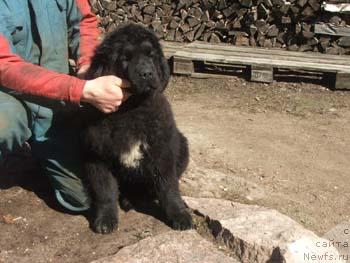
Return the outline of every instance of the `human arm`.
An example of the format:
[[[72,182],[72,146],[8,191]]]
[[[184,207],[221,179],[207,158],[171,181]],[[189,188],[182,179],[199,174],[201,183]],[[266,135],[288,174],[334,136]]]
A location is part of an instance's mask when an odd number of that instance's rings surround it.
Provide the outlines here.
[[[100,33],[98,29],[98,22],[96,16],[92,12],[88,0],[69,0],[67,12],[68,36],[69,40],[69,46],[72,54],[77,63],[77,76],[83,79],[90,66],[91,59],[94,53],[96,47],[99,43],[99,39]],[[107,76],[97,78],[86,83],[82,100],[91,104],[103,112],[108,113],[117,110],[120,104],[129,97],[129,93],[123,92],[121,88],[128,87],[129,83],[126,81],[114,76]],[[98,86],[103,86],[105,89],[97,89]]]
[[[131,95],[128,93],[122,90],[130,85],[128,82],[117,77],[112,75],[107,76],[103,76],[92,80],[88,80],[85,85],[82,96],[81,101],[89,103],[101,111],[105,113],[110,113],[116,111],[122,103]]]
[[[116,106],[121,99],[120,94],[119,80],[112,83],[112,79],[107,77],[102,77],[98,80],[85,81],[65,74],[61,74],[27,62],[15,53],[15,48],[12,44],[12,36],[14,32],[10,31],[10,27],[6,24],[6,20],[0,20],[0,85],[22,93],[59,100],[64,100],[76,103],[83,101],[88,102],[105,112]],[[90,90],[93,85],[95,91],[92,93]],[[96,96],[91,96],[93,93]]]
[[[114,76],[106,76],[87,81],[83,80],[67,75],[54,72],[25,61],[17,55],[11,52],[12,46],[0,32],[0,85],[17,91],[23,93],[59,100],[64,100],[77,103],[83,101],[91,104],[103,112],[107,113],[115,111],[124,99],[128,98],[128,93],[123,93],[121,87],[127,87],[128,83]]]
[[[78,68],[77,73],[76,72],[77,77],[81,79],[85,79],[85,77],[90,67],[90,65],[86,64]]]
[[[25,61],[13,52],[13,47],[10,41],[7,40],[10,38],[10,33],[6,31],[6,27],[1,27],[0,23],[0,85],[22,93],[45,97],[58,100],[64,100],[79,103],[81,98],[86,81],[67,75],[58,73],[41,67]]]
[[[75,59],[77,63],[78,71],[82,71],[81,69],[90,65],[91,58],[93,55],[95,48],[99,42],[98,38],[99,38],[100,33],[98,29],[98,22],[96,16],[92,13],[88,0],[68,0],[67,16],[69,47],[74,60]]]

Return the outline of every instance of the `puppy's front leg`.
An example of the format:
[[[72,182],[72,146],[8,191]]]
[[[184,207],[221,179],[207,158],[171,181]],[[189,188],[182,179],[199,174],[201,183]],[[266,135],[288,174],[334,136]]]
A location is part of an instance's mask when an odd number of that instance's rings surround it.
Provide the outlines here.
[[[184,230],[188,229],[193,228],[193,222],[191,216],[187,210],[185,204],[180,195],[179,189],[179,185],[177,177],[175,173],[175,168],[167,172],[166,176],[159,174],[158,176],[156,185],[158,197],[160,204],[166,215],[168,219],[171,223],[173,228],[179,230]]]
[[[104,163],[95,161],[86,163],[86,171],[92,196],[93,213],[93,218],[92,227],[94,231],[98,233],[105,234],[112,232],[116,228],[118,224],[118,213],[117,202],[119,193],[117,181],[108,168]]]

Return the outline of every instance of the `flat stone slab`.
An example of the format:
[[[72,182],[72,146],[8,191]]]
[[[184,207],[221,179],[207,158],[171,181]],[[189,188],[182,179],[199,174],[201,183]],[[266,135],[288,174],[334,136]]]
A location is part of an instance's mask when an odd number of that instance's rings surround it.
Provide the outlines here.
[[[146,238],[133,245],[123,248],[115,255],[94,261],[96,263],[146,263],[217,263],[239,263],[236,260],[226,255],[215,247],[214,245],[203,238],[194,230],[187,231],[171,231],[155,236]]]
[[[345,262],[335,247],[330,244],[328,240],[319,237],[311,231],[307,230],[290,218],[274,210],[252,205],[245,205],[221,199],[184,197],[188,206],[204,216],[213,235],[232,249],[241,262],[271,262],[275,263],[282,262],[292,263],[323,262]]]
[[[266,194],[263,188],[256,184],[238,176],[233,175],[227,176],[229,175],[213,169],[209,169],[199,166],[195,162],[191,161],[190,162],[189,168],[181,180],[181,192],[185,195],[201,198],[210,198],[229,199],[233,196],[239,196],[249,200],[256,200],[263,199],[266,195]]]

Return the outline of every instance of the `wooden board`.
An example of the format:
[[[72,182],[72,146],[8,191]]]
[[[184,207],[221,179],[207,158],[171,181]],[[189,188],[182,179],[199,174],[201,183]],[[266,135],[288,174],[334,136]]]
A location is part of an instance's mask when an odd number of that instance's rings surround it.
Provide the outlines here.
[[[273,69],[297,70],[313,72],[330,73],[334,73],[339,74],[336,82],[338,87],[349,87],[350,80],[348,76],[350,76],[350,60],[348,56],[332,55],[322,54],[314,52],[296,52],[280,50],[248,47],[239,47],[227,44],[215,44],[204,42],[195,42],[185,45],[163,42],[162,44],[166,54],[168,51],[168,57],[173,57],[174,65],[174,73],[178,74],[193,75],[196,73],[194,66],[194,62],[201,62],[205,64],[236,66],[246,67],[250,71],[251,81],[269,82],[273,82]]]
[[[350,3],[350,0],[328,0],[324,2],[334,4],[345,3]]]
[[[346,56],[327,55],[315,53],[308,53],[273,50],[245,47],[238,47],[231,45],[214,45],[207,43],[201,43],[195,42],[185,46],[175,53],[174,56],[180,58],[184,58],[201,61],[209,61],[221,63],[246,65],[249,66],[253,65],[260,66],[271,66],[279,68],[292,69],[301,69],[328,72],[350,72],[350,59]]]
[[[348,73],[339,72],[336,76],[335,88],[341,90],[350,90],[350,74]]]
[[[270,55],[276,56],[282,58],[291,58],[293,59],[302,58],[304,61],[310,59],[322,59],[326,61],[334,61],[332,60],[348,63],[345,65],[349,65],[347,56],[332,55],[315,52],[303,52],[289,51],[278,49],[270,49],[258,47],[243,47],[226,44],[222,43],[216,44],[197,41],[182,47],[178,51],[182,50],[186,47],[186,50],[191,49],[196,49],[205,51],[216,50],[231,52],[251,53],[272,56]]]
[[[329,35],[336,36],[350,36],[350,27],[348,26],[336,26],[331,24],[325,23],[316,23],[314,27],[314,33],[319,34]]]
[[[180,58],[174,57],[173,64],[173,73],[178,74],[187,75],[191,75],[193,72],[194,74],[194,66],[192,60],[191,60],[184,58]]]
[[[185,43],[176,42],[166,41],[162,41],[161,44],[165,57],[169,59],[169,58],[173,57],[176,52],[186,45]]]
[[[270,65],[277,68],[285,69],[308,70],[312,71],[331,72],[350,72],[350,68],[343,65],[338,65],[330,63],[310,62],[290,61],[286,60],[288,59],[282,60],[272,57],[266,57],[262,58],[251,56],[234,55],[220,54],[219,53],[213,54],[206,54],[194,52],[180,51],[174,55],[174,58],[181,59],[190,59],[196,61],[214,61],[219,63],[236,64],[250,66],[268,66]]]
[[[251,66],[251,74],[250,79],[253,81],[262,82],[266,82],[270,83],[273,82],[273,68],[270,66]]]

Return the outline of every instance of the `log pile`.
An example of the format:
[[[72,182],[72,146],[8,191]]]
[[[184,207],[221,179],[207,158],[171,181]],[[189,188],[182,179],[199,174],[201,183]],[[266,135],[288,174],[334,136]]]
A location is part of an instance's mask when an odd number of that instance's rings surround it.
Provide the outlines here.
[[[230,43],[241,46],[257,46],[271,48],[281,48],[296,51],[314,51],[332,54],[350,54],[350,42],[348,37],[323,34],[315,34],[314,28],[315,23],[330,23],[336,26],[342,26],[349,25],[350,21],[349,17],[321,12],[321,0],[198,0],[164,0],[90,0],[93,10],[99,17],[102,31],[107,32],[112,30],[121,23],[131,21],[142,23],[153,29],[160,39],[171,41],[188,42],[199,40],[217,43],[221,42]]]

